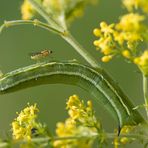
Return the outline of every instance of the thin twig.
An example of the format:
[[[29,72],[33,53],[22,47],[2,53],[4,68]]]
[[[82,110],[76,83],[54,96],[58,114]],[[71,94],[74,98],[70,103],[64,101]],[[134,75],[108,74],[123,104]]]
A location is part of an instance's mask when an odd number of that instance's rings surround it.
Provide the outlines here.
[[[143,91],[145,104],[146,107],[145,108],[147,116],[148,119],[148,77],[143,74]]]
[[[79,53],[89,64],[95,68],[101,68],[101,66],[100,66],[98,61],[85,49],[79,44],[71,34],[67,32],[68,33],[62,36],[64,40],[65,40]]]
[[[4,21],[4,23],[0,28],[0,32],[4,31],[2,30],[8,27],[19,25],[29,24],[40,27],[49,31],[51,31],[58,34],[63,34],[63,32],[62,32],[58,30],[57,30],[51,26],[46,23],[44,23],[36,19],[34,20],[18,20],[8,21]]]

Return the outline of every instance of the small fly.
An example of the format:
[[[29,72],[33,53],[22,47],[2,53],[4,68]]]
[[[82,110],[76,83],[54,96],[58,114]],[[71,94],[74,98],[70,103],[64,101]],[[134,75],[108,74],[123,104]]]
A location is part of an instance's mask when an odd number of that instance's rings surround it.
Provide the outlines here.
[[[44,58],[50,55],[52,52],[51,50],[41,50],[43,51],[31,53],[30,55],[32,60],[39,60]]]

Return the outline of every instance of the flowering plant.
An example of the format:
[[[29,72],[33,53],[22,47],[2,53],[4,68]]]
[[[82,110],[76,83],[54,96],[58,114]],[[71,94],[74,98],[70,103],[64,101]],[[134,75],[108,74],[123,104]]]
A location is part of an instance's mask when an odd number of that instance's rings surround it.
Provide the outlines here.
[[[69,29],[71,24],[75,19],[83,14],[85,7],[89,4],[96,4],[97,0],[24,0],[21,6],[22,20],[5,21],[0,28],[1,33],[5,28],[17,25],[29,24],[43,28],[58,35],[71,45],[90,65],[89,67],[74,60],[70,61],[59,61],[41,62],[40,60],[53,52],[46,50],[31,54],[31,59],[37,60],[37,63],[32,65],[15,70],[6,74],[0,73],[0,95],[7,94],[7,93],[17,91],[24,88],[37,85],[51,83],[60,83],[76,85],[86,90],[100,103],[108,110],[118,123],[118,128],[114,130],[114,133],[109,133],[104,130],[100,120],[96,117],[94,109],[91,101],[87,101],[87,104],[76,95],[70,96],[66,104],[69,117],[63,122],[58,122],[56,128],[56,134],[54,137],[46,125],[39,122],[37,114],[39,110],[36,104],[28,106],[20,112],[11,124],[12,134],[12,138],[7,140],[8,141],[1,140],[0,147],[7,147],[17,145],[20,147],[45,147],[49,146],[57,148],[72,148],[79,147],[90,148],[94,146],[102,147],[107,145],[108,143],[112,143],[115,148],[137,141],[141,142],[146,147],[148,143],[148,126],[147,122],[148,114],[148,51],[147,47],[148,37],[147,16],[148,12],[148,0],[122,0],[123,5],[128,12],[120,17],[119,22],[110,24],[104,21],[100,22],[99,26],[92,31],[96,38],[93,43],[97,50],[101,52],[102,56],[102,62],[108,62],[118,56],[124,57],[127,61],[137,65],[143,76],[143,86],[144,102],[142,105],[134,106],[131,101],[122,91],[118,86],[106,72],[99,63],[86,49],[81,46],[71,34]],[[142,106],[146,112],[146,116],[145,118],[137,111]],[[39,14],[42,18],[37,19]],[[110,138],[112,142],[108,142]]]

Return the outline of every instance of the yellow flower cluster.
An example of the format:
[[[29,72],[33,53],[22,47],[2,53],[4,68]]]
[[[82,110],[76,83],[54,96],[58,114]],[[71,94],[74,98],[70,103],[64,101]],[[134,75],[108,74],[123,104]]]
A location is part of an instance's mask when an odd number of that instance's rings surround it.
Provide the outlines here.
[[[123,4],[129,11],[133,11],[133,9],[138,9],[139,8],[143,10],[143,12],[148,13],[148,1],[146,0],[123,0]]]
[[[118,135],[118,137],[115,137],[113,142],[114,146],[114,148],[118,148],[120,144],[121,145],[124,145],[132,141],[134,139],[131,139],[125,136],[121,137],[121,139]],[[135,127],[133,126],[124,126],[122,129],[120,134],[122,135],[123,134],[128,134],[132,131],[133,131]],[[114,132],[117,133],[117,131]]]
[[[57,125],[56,133],[58,137],[67,137],[67,139],[63,140],[56,140],[54,143],[54,147],[60,148],[58,147],[65,148],[71,148],[75,147],[79,148],[83,147],[87,148],[91,148],[94,140],[92,137],[96,134],[97,130],[97,127],[99,130],[100,126],[100,123],[98,123],[94,115],[94,112],[92,108],[92,104],[91,101],[88,101],[86,107],[83,101],[80,101],[79,97],[76,95],[72,95],[74,96],[70,96],[68,101],[67,102],[67,107],[69,115],[70,116],[64,123],[60,122]],[[68,139],[68,137],[73,137],[73,139]]]
[[[103,62],[108,62],[114,57],[117,55],[120,55],[127,59],[127,60],[136,64],[145,75],[148,75],[148,51],[139,49],[140,48],[142,43],[145,44],[148,40],[147,33],[148,28],[146,24],[145,24],[147,20],[147,16],[143,14],[142,16],[139,12],[134,12],[134,9],[141,8],[144,12],[148,12],[148,0],[123,0],[124,5],[130,12],[120,17],[120,19],[118,23],[109,25],[105,22],[101,22],[99,28],[94,28],[93,33],[98,39],[93,42],[93,43],[97,50],[98,50],[103,54],[102,61]]]
[[[142,27],[141,22],[145,19],[144,16],[140,15],[136,13],[128,13],[130,14],[123,15],[120,20],[119,23],[115,24],[108,25],[106,22],[101,22],[100,24],[100,28],[95,28],[93,31],[93,32],[96,37],[99,37],[99,39],[95,40],[94,43],[98,50],[99,50],[105,55],[101,58],[103,62],[107,62],[111,60],[115,55],[120,54],[127,58],[131,60],[133,57],[132,55],[134,51],[135,46],[138,41],[142,41]]]
[[[95,28],[93,32],[96,37],[99,37],[99,39],[94,41],[94,45],[98,48],[96,49],[99,50],[105,55],[102,59],[103,62],[107,62],[112,59],[113,56],[116,52],[116,50],[114,50],[115,44],[114,46],[112,35],[114,31],[113,26],[114,28],[114,24],[109,25],[105,22],[101,22],[100,24],[100,28]]]
[[[78,96],[76,95],[72,95],[74,96],[70,96],[68,101],[67,103],[67,107],[69,115],[71,119],[79,122],[84,125],[88,126],[92,126],[96,125],[97,121],[94,115],[94,112],[92,107],[92,103],[91,101],[87,101],[87,105],[86,107],[83,101],[83,99],[81,102]]]
[[[22,18],[23,20],[27,20],[31,19],[34,15],[34,11],[35,12],[33,8],[29,2],[28,0],[24,0],[23,5],[22,3],[21,10]]]
[[[135,64],[137,64],[145,75],[148,76],[148,50],[145,50],[141,56],[135,58],[134,60]]]
[[[19,113],[17,119],[16,117],[12,123],[13,138],[17,140],[31,140],[33,132],[32,134],[32,131],[33,129],[37,130],[38,124],[36,121],[37,116],[37,112],[39,112],[38,108],[37,108],[36,104],[32,105],[27,107]]]
[[[89,127],[86,127],[81,125],[77,126],[75,121],[70,120],[72,119],[68,119],[64,122],[66,123],[59,122],[57,125],[56,133],[58,137],[65,138],[65,140],[58,140],[54,141],[53,146],[56,148],[71,148],[75,147],[80,148],[84,147],[85,148],[92,148],[93,143],[94,139],[93,136],[95,136],[96,131],[95,127],[94,129]]]
[[[64,0],[37,0],[44,9],[56,22],[62,24],[63,26],[66,20],[66,23],[68,23],[75,19],[76,18],[82,16],[83,14],[84,9],[87,4],[94,4],[97,0]],[[24,0],[24,1],[21,7],[22,18],[25,20],[30,19],[35,15],[35,11],[31,5],[28,0]]]
[[[129,49],[129,52],[133,52],[134,48],[135,48],[135,44],[139,41],[143,41],[143,37],[142,35],[143,31],[143,27],[142,22],[144,21],[145,17],[142,15],[137,14],[139,13],[128,13],[130,14],[123,15],[120,20],[115,26],[115,31],[113,37],[114,35],[114,39],[124,50],[124,43],[128,44],[127,45],[127,49]]]
[[[139,22],[141,22],[146,18],[142,15],[137,14],[139,13],[128,13],[130,14],[123,15],[120,20],[120,21],[116,26],[117,30],[125,31],[130,32],[130,31],[135,32],[136,32],[140,31],[141,27],[141,23]]]

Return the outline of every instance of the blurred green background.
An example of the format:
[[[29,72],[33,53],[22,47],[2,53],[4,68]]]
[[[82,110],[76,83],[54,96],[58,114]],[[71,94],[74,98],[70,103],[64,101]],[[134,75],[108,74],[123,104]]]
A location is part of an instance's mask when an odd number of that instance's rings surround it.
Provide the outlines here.
[[[117,127],[117,124],[107,112],[98,104],[94,103],[93,97],[86,92],[79,88],[73,86],[57,84],[55,85],[46,85],[30,88],[13,93],[0,96],[0,137],[5,137],[10,130],[10,124],[16,116],[16,110],[18,112],[26,106],[29,101],[30,104],[37,103],[40,110],[39,117],[41,122],[46,123],[53,133],[56,125],[56,122],[60,121],[64,121],[67,116],[65,108],[65,103],[69,96],[74,94],[78,95],[85,100],[89,99],[93,100],[96,113],[98,117],[102,122],[104,128],[109,132],[113,132],[113,129]],[[73,22],[70,30],[75,37],[99,62],[110,74],[134,103],[135,104],[142,104],[143,99],[142,92],[142,87],[141,76],[137,69],[133,64],[127,63],[121,58],[115,59],[109,63],[105,64],[100,62],[100,53],[95,50],[92,43],[95,38],[92,33],[93,28],[97,27],[102,20],[106,21],[109,23],[116,22],[120,15],[124,13],[125,9],[122,9],[121,2],[120,0],[100,0],[99,5],[94,7],[90,6],[86,8],[85,14],[82,18],[78,19],[74,22]],[[27,54],[33,51],[39,51],[43,49],[50,49],[54,51],[52,56],[54,59],[63,60],[77,59],[85,64],[87,64],[72,47],[59,37],[40,28],[34,27],[30,25],[17,26],[9,28],[4,30],[0,36],[0,68],[4,74],[6,73],[20,67],[26,66],[34,63]],[[17,0],[0,0],[0,24],[2,24],[4,20],[15,20],[21,18],[20,10],[20,6],[23,1]],[[111,144],[107,147],[114,147]],[[137,145],[137,148],[142,146]],[[134,144],[132,146],[136,147]]]

